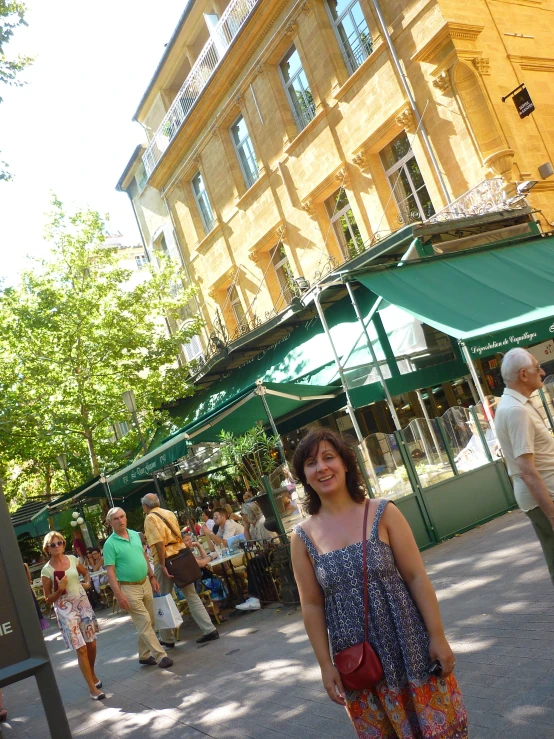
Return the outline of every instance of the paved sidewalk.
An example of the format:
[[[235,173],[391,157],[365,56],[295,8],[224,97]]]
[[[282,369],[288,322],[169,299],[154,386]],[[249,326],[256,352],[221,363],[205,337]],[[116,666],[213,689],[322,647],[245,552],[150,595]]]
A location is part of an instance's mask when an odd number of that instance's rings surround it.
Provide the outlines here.
[[[176,665],[168,671],[138,666],[135,634],[127,616],[102,617],[97,672],[103,680],[108,699],[102,704],[90,701],[73,654],[67,651],[54,628],[45,633],[74,736],[93,739],[147,739],[286,739],[355,739],[344,710],[329,701],[321,687],[319,673],[297,610],[277,607],[234,617],[220,627],[222,639],[202,646],[195,645],[195,625],[186,621],[181,636],[187,640],[171,653]],[[554,593],[542,556],[528,519],[519,510],[425,552],[424,558],[440,599],[447,631],[457,655],[457,672],[470,714],[472,739],[554,739]],[[3,739],[46,739],[50,736],[33,678],[4,689],[4,695],[11,722],[0,730]]]

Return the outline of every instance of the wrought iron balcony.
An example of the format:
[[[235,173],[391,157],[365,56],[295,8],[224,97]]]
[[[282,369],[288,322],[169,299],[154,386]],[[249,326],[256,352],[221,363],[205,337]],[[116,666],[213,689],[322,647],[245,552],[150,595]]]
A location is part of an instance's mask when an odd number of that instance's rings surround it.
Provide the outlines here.
[[[172,140],[176,135],[187,118],[192,108],[204,90],[214,73],[225,57],[228,48],[261,0],[231,0],[213,31],[209,41],[205,45],[143,156],[143,161],[147,176],[151,175]]]

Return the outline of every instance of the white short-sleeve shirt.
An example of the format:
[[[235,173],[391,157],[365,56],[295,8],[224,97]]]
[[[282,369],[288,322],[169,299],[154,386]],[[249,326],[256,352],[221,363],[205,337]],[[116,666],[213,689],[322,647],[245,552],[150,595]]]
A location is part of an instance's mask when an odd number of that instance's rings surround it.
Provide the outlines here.
[[[529,511],[539,506],[519,474],[516,458],[524,454],[533,453],[535,465],[553,499],[554,499],[554,439],[539,413],[525,396],[512,389],[506,388],[497,408],[495,416],[495,425],[498,439],[505,458],[509,474],[512,479],[516,501],[523,511]]]

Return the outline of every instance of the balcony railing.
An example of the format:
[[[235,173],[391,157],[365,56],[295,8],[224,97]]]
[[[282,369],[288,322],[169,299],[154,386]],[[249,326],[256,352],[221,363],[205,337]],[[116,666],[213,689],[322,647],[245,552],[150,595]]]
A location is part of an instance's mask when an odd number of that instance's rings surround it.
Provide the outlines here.
[[[262,0],[231,0],[191,70],[143,156],[143,161],[148,178],[162,157],[165,151],[187,118],[193,106],[202,93],[218,66],[225,56],[228,47],[240,31],[254,9]]]

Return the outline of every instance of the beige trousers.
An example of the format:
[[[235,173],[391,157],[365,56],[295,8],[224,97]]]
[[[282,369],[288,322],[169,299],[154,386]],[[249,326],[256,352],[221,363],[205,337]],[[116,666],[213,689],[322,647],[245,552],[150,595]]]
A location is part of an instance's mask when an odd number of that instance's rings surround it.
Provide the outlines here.
[[[213,632],[215,628],[202,601],[196,592],[194,583],[192,583],[181,589],[187,602],[192,617],[204,635]],[[166,577],[158,563],[156,563],[154,571],[157,580],[160,586],[160,594],[165,595],[173,592],[174,584],[173,580]],[[175,629],[164,629],[159,631],[159,638],[165,643],[175,643]]]
[[[129,613],[138,633],[138,644],[139,660],[145,660],[152,656],[158,663],[167,655],[160,644],[154,630],[153,592],[148,577],[142,584],[136,585],[120,584],[121,590],[129,602]]]

